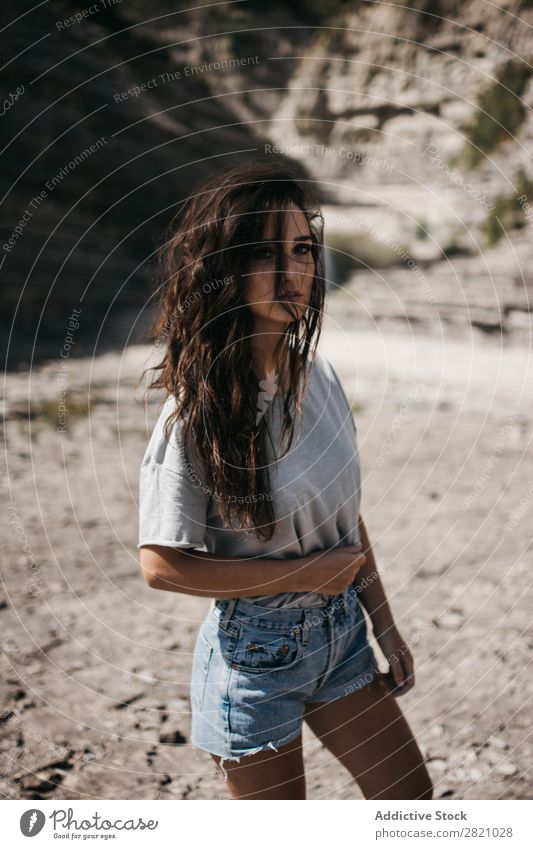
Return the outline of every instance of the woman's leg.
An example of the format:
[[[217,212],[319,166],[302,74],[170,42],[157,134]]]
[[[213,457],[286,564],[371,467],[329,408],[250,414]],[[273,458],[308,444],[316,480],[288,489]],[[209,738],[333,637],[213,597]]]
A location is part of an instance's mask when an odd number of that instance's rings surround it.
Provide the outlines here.
[[[294,800],[305,800],[305,779],[301,733],[294,741],[279,747],[278,751],[267,750],[251,755],[242,756],[240,762],[223,759],[223,768],[227,774],[226,784],[233,799]],[[218,766],[221,759],[218,755],[211,755]]]
[[[306,706],[305,720],[327,749],[340,760],[357,782],[366,799],[431,799],[433,787],[421,753],[397,701],[389,692],[385,684],[378,679],[365,687],[346,696],[327,703],[313,702]]]

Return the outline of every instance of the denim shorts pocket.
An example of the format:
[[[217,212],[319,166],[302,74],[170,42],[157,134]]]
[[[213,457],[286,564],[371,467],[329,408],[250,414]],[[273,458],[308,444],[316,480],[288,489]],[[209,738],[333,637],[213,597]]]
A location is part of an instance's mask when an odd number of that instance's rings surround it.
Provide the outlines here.
[[[283,671],[293,666],[302,658],[304,650],[299,630],[289,626],[282,631],[264,628],[257,625],[241,624],[236,637],[234,650],[231,664],[232,668],[248,673],[258,673]]]
[[[209,669],[214,649],[207,641],[200,630],[197,639],[193,659],[191,681],[190,696],[192,707],[196,710],[201,711],[204,701]]]

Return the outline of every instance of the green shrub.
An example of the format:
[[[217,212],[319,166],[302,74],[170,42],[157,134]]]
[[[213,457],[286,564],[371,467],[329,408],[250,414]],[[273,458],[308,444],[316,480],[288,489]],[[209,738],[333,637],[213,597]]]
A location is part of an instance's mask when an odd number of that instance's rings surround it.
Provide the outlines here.
[[[525,109],[520,99],[532,71],[524,62],[510,59],[500,71],[499,80],[482,93],[478,101],[478,110],[467,134],[467,142],[459,158],[468,167],[475,167],[485,154],[495,149],[502,141],[515,135],[525,117]]]
[[[524,169],[520,168],[515,176],[517,190],[511,194],[502,194],[493,199],[494,207],[488,214],[482,227],[488,246],[496,244],[507,231],[525,226],[524,210],[518,199],[521,195],[531,195],[533,184],[528,178]]]
[[[422,241],[427,240],[429,236],[429,226],[427,221],[423,218],[417,220],[416,224],[415,235],[416,238]]]

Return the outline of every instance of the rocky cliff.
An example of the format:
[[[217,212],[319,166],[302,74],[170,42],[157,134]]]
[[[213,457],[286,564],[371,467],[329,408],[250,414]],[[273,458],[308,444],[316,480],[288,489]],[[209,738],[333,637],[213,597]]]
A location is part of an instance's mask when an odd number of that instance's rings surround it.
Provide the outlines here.
[[[489,248],[505,270],[517,244],[522,260],[505,277],[512,290],[504,306],[528,315],[517,323],[529,327],[528,259],[533,83],[531,64],[533,11],[527,2],[420,2],[389,4],[350,2],[235,3],[186,9],[185,3],[100,0],[93,5],[59,0],[21,13],[19,3],[6,2],[3,84],[2,232],[3,328],[10,350],[9,365],[36,357],[57,356],[72,308],[81,309],[77,345],[81,352],[142,338],[153,296],[152,257],[164,224],[203,172],[242,157],[289,155],[319,181],[327,212],[333,265],[339,283],[357,269],[362,293],[368,268],[387,264],[402,272],[407,256],[426,268],[464,254],[486,281],[485,252]],[[370,305],[384,315],[391,309],[387,289]],[[481,326],[502,328],[492,302]],[[483,312],[486,290],[477,288],[476,298]],[[375,292],[373,277],[367,278],[366,291]]]

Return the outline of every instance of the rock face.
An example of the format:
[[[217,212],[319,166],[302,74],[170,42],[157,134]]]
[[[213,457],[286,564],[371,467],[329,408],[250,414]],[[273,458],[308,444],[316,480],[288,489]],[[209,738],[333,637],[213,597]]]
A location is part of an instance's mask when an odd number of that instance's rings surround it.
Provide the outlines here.
[[[488,276],[478,252],[520,226],[530,229],[533,213],[528,213],[531,170],[533,79],[531,74],[533,10],[527,2],[419,2],[410,6],[332,2],[243,4],[187,10],[184,2],[102,0],[92,6],[57,0],[20,17],[19,4],[8,0],[6,18],[17,21],[6,29],[2,125],[4,129],[2,257],[4,332],[9,339],[9,364],[58,353],[72,308],[82,308],[76,353],[142,339],[153,294],[153,252],[173,212],[205,172],[246,157],[288,155],[310,171],[331,204],[342,204],[342,216],[328,222],[331,235],[351,236],[341,250],[372,266],[400,263],[399,250],[383,244],[373,226],[422,262],[433,263],[461,252],[473,255],[471,273]],[[529,314],[516,318],[516,326],[530,327]],[[362,225],[353,227],[354,211]],[[523,287],[527,294],[527,264]]]
[[[340,201],[350,205],[378,206],[383,227],[391,221],[398,235],[412,236],[420,223],[441,240],[456,237],[465,245],[468,241],[467,229],[473,226],[476,234],[490,211],[490,202],[498,195],[516,192],[517,182],[531,175],[530,154],[533,137],[533,79],[529,65],[533,51],[529,34],[533,11],[527,3],[509,3],[488,7],[483,3],[428,3],[416,4],[424,13],[396,5],[360,4],[354,12],[345,15],[342,28],[325,30],[291,80],[287,92],[270,127],[270,135],[289,152],[310,145],[306,163],[314,175],[336,182]]]
[[[44,356],[58,356],[72,309],[81,308],[76,353],[141,337],[153,289],[152,256],[162,230],[200,176],[230,162],[258,155],[257,137],[261,135],[260,110],[252,110],[260,125],[253,131],[243,118],[250,113],[245,92],[234,96],[230,90],[255,86],[236,84],[255,68],[258,78],[270,73],[282,88],[292,63],[267,70],[263,49],[274,42],[274,32],[261,38],[263,53],[256,57],[257,38],[252,35],[217,36],[236,27],[216,11],[181,12],[182,2],[116,2],[105,0],[91,6],[59,0],[20,17],[19,3],[8,0],[5,18],[17,21],[4,32],[7,63],[2,74],[3,89],[7,94],[2,121],[5,150],[2,161],[3,207],[2,231],[3,331],[9,338],[10,364]],[[261,110],[268,115],[273,103],[265,97]],[[218,64],[222,51],[235,61]]]

